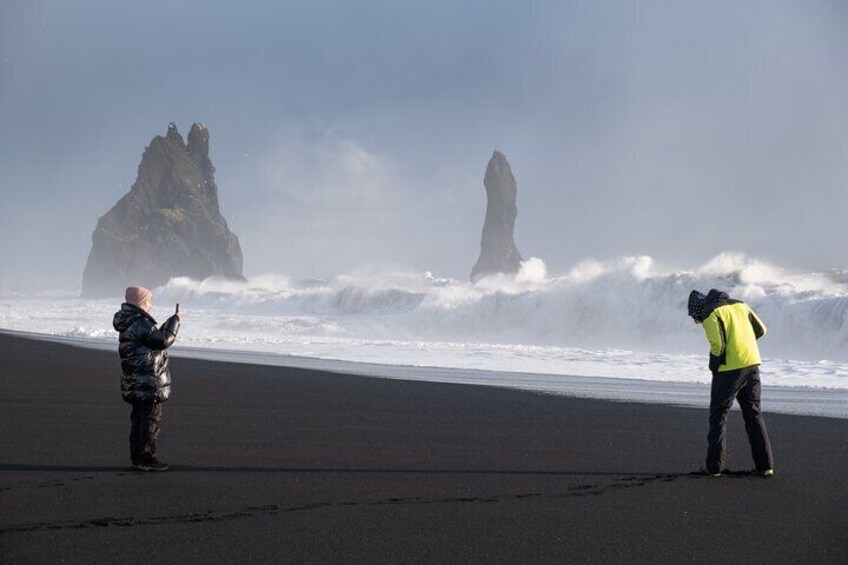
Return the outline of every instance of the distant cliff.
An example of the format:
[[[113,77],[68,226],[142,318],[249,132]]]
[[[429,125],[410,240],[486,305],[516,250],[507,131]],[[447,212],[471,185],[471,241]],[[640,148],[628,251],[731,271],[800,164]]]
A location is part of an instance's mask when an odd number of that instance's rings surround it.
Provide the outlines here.
[[[514,242],[514,227],[517,214],[516,198],[517,194],[517,184],[505,156],[500,152],[495,150],[485,172],[484,183],[487,196],[487,206],[481,241],[481,250],[480,255],[472,270],[471,280],[475,282],[486,275],[496,273],[513,273],[518,271],[522,258]]]
[[[83,275],[82,291],[84,296],[92,297],[121,296],[125,286],[141,285],[153,288],[166,283],[171,277],[184,276],[201,279],[214,275],[242,280],[242,253],[237,237],[229,229],[219,209],[218,190],[214,180],[215,169],[209,158],[209,132],[202,124],[192,124],[187,145],[172,122],[165,137],[156,136],[145,150],[139,167],[137,180],[130,190],[98,222],[92,237],[92,246]]]

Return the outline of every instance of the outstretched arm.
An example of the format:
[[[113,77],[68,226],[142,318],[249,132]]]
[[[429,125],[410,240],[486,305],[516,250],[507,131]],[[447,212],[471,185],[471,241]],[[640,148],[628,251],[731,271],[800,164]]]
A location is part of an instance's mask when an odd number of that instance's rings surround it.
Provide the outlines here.
[[[153,328],[148,332],[139,337],[140,341],[146,346],[154,350],[162,350],[166,349],[172,345],[176,339],[180,324],[179,316],[175,314],[166,320],[159,329]]]

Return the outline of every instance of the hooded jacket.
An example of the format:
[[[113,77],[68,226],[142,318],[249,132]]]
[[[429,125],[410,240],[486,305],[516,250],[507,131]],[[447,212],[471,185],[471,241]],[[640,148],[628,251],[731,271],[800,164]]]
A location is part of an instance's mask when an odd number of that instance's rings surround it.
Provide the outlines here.
[[[158,329],[155,319],[149,314],[133,304],[124,303],[119,311],[113,316],[113,328],[119,332],[119,352],[123,374],[121,385],[123,399],[127,402],[149,402],[160,403],[166,401],[170,394],[171,377],[168,368],[168,358],[165,350],[173,344],[176,338],[180,323],[176,315],[170,317]]]
[[[749,306],[742,301],[730,299],[726,293],[712,289],[706,297],[700,316],[707,339],[710,345],[710,369],[714,372],[732,371],[761,364],[761,360],[757,340],[766,334],[767,328]]]

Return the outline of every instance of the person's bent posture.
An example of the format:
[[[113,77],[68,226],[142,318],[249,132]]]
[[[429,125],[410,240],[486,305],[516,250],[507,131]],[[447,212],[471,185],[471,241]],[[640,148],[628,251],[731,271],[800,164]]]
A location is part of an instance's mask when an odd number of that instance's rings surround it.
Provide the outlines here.
[[[763,476],[774,475],[772,452],[764,419],[760,408],[761,385],[759,370],[761,360],[757,340],[766,334],[766,327],[751,308],[742,301],[729,299],[728,294],[713,289],[706,296],[694,289],[689,295],[688,312],[695,322],[703,325],[710,348],[709,367],[712,373],[708,445],[708,449],[704,471],[711,476],[719,476],[723,470],[726,441],[726,421],[728,412],[736,398],[741,409],[755,465],[755,472]]]
[[[130,443],[131,462],[134,468],[146,471],[164,471],[169,467],[156,459],[156,447],[162,415],[162,403],[169,398],[171,383],[166,350],[175,342],[180,323],[179,313],[175,313],[158,328],[155,320],[149,313],[152,306],[152,292],[142,287],[128,287],[126,291],[125,301],[113,319],[113,328],[119,332],[119,351],[123,373],[121,388],[124,401],[132,404]]]

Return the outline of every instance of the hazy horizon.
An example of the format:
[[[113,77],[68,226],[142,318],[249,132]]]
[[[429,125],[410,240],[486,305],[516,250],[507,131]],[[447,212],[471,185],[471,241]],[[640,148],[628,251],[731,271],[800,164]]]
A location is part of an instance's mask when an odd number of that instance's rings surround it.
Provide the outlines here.
[[[478,255],[485,205],[482,175],[494,148],[505,152],[519,185],[516,242],[524,257],[541,257],[552,272],[562,272],[581,259],[647,254],[668,265],[698,266],[723,251],[738,251],[796,269],[848,268],[848,255],[842,244],[848,197],[848,51],[848,5],[836,1],[706,2],[434,2],[424,5],[376,1],[254,2],[247,4],[154,1],[131,7],[100,0],[74,2],[10,0],[0,5],[0,237],[0,288],[79,287],[95,224],[133,184],[144,147],[173,120],[185,136],[192,122],[207,124],[223,215],[241,241],[246,276],[275,272],[300,277],[324,277],[379,264],[466,279]]]

